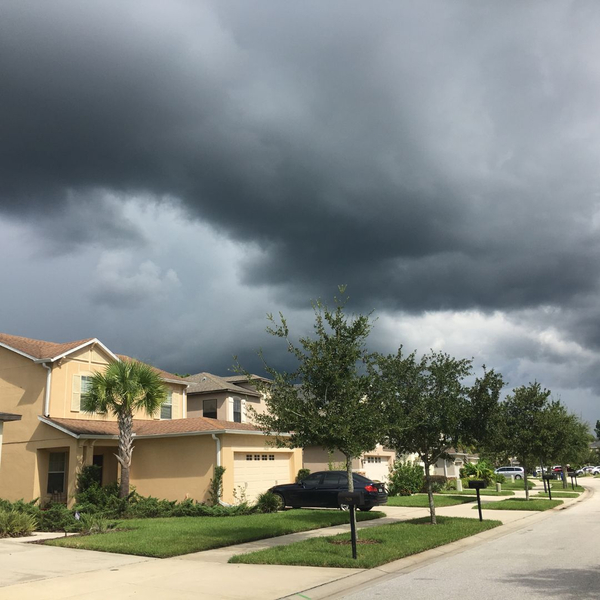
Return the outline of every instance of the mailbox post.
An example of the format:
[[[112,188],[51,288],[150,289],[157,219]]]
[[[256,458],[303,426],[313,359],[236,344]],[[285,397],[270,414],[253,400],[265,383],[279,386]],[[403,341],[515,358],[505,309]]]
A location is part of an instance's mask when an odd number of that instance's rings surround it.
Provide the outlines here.
[[[479,520],[482,521],[482,514],[480,494],[480,489],[483,489],[487,487],[484,480],[469,480],[468,485],[470,489],[476,489],[478,508],[479,516]]]
[[[572,487],[573,490],[575,490],[575,488],[578,484],[577,483],[577,476],[575,471],[568,471],[568,475],[571,479]]]
[[[547,481],[548,489],[549,500],[552,500],[552,494],[551,490],[552,486],[551,484],[551,480],[554,479],[554,474],[549,473],[545,474],[543,474],[543,479]]]
[[[356,537],[356,523],[355,514],[356,506],[364,504],[364,497],[363,492],[340,492],[338,495],[338,506],[346,505],[349,507],[350,513],[351,536],[352,550],[352,558],[357,560]]]

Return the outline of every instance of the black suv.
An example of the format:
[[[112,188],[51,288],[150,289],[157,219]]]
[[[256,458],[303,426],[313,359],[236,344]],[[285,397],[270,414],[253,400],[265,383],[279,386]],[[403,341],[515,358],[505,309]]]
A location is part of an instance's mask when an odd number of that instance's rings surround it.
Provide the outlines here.
[[[348,490],[347,472],[343,471],[324,471],[312,473],[299,483],[273,486],[269,491],[279,496],[283,506],[290,506],[294,508],[305,507],[328,507],[333,508],[338,507],[338,493]],[[388,496],[384,484],[375,482],[353,472],[354,491],[363,493],[364,501],[358,508],[365,511],[371,510],[374,506],[386,504]],[[346,508],[343,504],[340,508]]]

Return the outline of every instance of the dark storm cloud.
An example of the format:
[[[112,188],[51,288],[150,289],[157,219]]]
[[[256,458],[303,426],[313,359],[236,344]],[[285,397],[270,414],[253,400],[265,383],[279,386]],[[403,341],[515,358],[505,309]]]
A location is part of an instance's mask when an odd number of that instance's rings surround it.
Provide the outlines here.
[[[595,232],[590,224],[598,200],[599,120],[600,85],[593,60],[599,51],[600,7],[594,3],[553,6],[534,2],[515,4],[510,11],[496,3],[386,3],[375,7],[361,3],[240,3],[67,2],[4,2],[0,10],[0,200],[4,213],[60,215],[73,200],[92,206],[89,190],[107,190],[116,194],[145,194],[155,202],[165,196],[178,198],[190,216],[208,221],[238,240],[259,242],[264,251],[260,259],[248,260],[243,278],[250,285],[277,285],[290,303],[301,288],[314,296],[330,293],[337,283],[348,283],[364,306],[416,309],[480,307],[489,308],[563,304],[597,289],[599,256]]]

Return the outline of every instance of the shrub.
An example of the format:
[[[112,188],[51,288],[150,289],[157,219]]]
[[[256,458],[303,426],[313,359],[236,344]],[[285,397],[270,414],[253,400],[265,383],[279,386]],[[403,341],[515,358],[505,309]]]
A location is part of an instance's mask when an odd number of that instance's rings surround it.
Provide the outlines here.
[[[417,492],[422,488],[423,474],[423,467],[415,463],[396,460],[390,470],[388,485],[389,495],[401,495],[406,496]]]
[[[225,471],[225,468],[221,466],[216,466],[214,469],[214,474],[209,484],[209,497],[211,504],[218,505],[221,497],[223,475]]]
[[[477,463],[473,463],[467,462],[461,471],[461,477],[464,476],[471,479],[477,479],[485,481],[485,485],[489,485],[493,481],[495,481],[495,475],[492,468],[490,466],[485,460],[481,460]]]
[[[39,529],[42,531],[61,531],[70,532],[79,530],[77,519],[75,519],[74,512],[68,509],[65,504],[57,503],[51,503],[43,506],[40,512]]]
[[[81,533],[87,535],[99,533],[104,533],[115,528],[117,524],[116,522],[112,522],[97,514],[81,514],[79,519],[78,528]]]
[[[302,468],[298,470],[298,473],[296,479],[296,483],[300,483],[302,481],[311,473],[310,469]]]
[[[0,509],[0,538],[5,537],[16,537],[30,535],[37,527],[37,520],[32,514],[20,512],[14,509],[8,510]]]
[[[498,483],[502,484],[506,483],[506,478],[504,475],[500,474],[495,474],[494,479],[496,483]]]
[[[257,500],[256,507],[257,511],[261,513],[272,513],[276,512],[282,508],[280,498],[273,493],[268,491],[259,495]]]
[[[172,516],[174,508],[177,503],[176,501],[160,500],[152,496],[144,497],[136,494],[127,507],[127,516],[134,518],[148,518],[167,517]]]
[[[447,476],[439,475],[431,475],[430,477],[432,492],[434,493],[438,493],[444,489],[447,484],[448,480]],[[422,478],[420,490],[423,493],[427,493],[427,482],[424,476]]]

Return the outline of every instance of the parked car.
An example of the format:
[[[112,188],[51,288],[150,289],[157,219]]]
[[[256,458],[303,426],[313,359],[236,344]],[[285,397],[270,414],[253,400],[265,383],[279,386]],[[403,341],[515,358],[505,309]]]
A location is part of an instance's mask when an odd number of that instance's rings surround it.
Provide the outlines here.
[[[273,487],[268,490],[280,498],[282,506],[290,506],[294,508],[307,507],[325,507],[334,508],[338,507],[338,493],[348,491],[348,480],[346,471],[322,471],[310,474],[299,483],[279,485]],[[359,491],[363,493],[364,501],[358,508],[364,511],[370,510],[375,506],[386,504],[388,496],[384,484],[376,482],[353,472],[354,491]],[[340,508],[346,508],[343,504]]]
[[[594,475],[600,475],[600,466],[596,466],[591,470],[591,474]]]
[[[507,466],[501,467],[495,469],[494,473],[504,475],[505,477],[509,477],[514,476],[515,480],[519,480],[524,478],[524,471],[523,467],[515,466]]]

